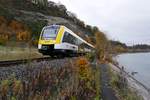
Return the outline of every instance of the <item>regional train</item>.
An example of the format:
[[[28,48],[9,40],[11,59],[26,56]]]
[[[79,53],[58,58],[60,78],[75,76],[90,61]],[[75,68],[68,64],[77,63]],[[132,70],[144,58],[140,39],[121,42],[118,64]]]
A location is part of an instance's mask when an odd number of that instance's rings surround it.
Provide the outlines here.
[[[91,52],[93,49],[94,51],[94,46],[90,44],[84,40],[76,34],[66,27],[62,25],[49,25],[51,26],[47,26],[43,28],[41,33],[40,36],[39,40],[38,47],[39,52],[43,54],[43,55],[58,56],[73,56],[85,54]]]

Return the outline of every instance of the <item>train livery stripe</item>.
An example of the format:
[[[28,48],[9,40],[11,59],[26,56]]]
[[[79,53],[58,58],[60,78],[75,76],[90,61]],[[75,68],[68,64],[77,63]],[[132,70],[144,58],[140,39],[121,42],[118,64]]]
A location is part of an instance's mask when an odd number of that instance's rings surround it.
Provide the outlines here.
[[[39,44],[43,44],[48,45],[57,43],[56,42],[56,40],[39,40]]]
[[[54,48],[57,49],[65,49],[63,50],[67,49],[65,50],[71,50],[78,51],[78,46],[68,43],[63,43],[59,44],[55,44]]]
[[[61,42],[64,31],[64,27],[62,26],[61,26],[59,31],[57,35],[56,42],[56,44],[60,44]]]

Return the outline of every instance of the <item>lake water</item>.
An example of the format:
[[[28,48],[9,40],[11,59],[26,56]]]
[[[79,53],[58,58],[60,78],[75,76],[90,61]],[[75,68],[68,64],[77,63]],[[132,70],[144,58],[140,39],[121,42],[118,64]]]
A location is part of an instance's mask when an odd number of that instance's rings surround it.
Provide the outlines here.
[[[125,53],[127,54],[122,54],[117,56],[116,59],[119,63],[119,65],[124,66],[125,70],[131,74],[131,72],[138,72],[138,73],[134,75],[134,77],[145,85],[150,88],[150,53],[132,53],[134,54],[130,53]]]

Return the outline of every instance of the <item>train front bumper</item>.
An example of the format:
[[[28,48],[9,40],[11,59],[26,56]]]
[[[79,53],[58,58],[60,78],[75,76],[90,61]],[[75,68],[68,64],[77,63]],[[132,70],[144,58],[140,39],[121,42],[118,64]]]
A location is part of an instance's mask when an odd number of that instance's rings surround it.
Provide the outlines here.
[[[54,49],[54,44],[50,44],[52,45],[38,45],[38,49],[40,53],[47,54],[49,54],[53,53]]]

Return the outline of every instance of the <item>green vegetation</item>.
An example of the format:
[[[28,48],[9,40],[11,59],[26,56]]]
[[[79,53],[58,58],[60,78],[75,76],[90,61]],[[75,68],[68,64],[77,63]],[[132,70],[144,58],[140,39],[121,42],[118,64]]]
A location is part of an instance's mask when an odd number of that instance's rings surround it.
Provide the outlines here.
[[[31,34],[30,34],[32,38],[32,40],[31,38],[32,44],[33,46],[37,46],[39,37],[41,32],[42,28],[47,25],[47,21],[42,20],[39,20],[34,22],[29,21],[31,22],[25,22],[26,24],[29,28],[31,32]]]
[[[48,0],[30,0],[33,2],[38,5],[42,7],[47,7],[48,5]]]
[[[9,47],[11,46],[7,47],[6,46],[4,47],[5,46],[0,46],[0,61],[14,60],[27,59],[28,59],[30,55],[31,58],[37,58],[44,57],[39,53],[38,52],[36,48],[31,48],[31,49],[24,47],[26,48],[22,47],[23,48],[19,47]]]
[[[128,48],[128,52],[150,52],[150,45],[144,44],[136,44],[138,45],[129,46]]]
[[[111,68],[109,69],[111,78],[111,83],[110,83],[115,90],[118,96],[121,100],[142,100],[144,99],[135,92],[137,91],[135,91],[131,88],[129,88],[127,81],[123,74],[124,73],[120,73],[120,74],[113,71],[112,70]]]
[[[0,83],[0,98],[5,99],[12,98],[10,99],[19,100],[17,99],[26,100],[38,100],[44,100],[48,99],[53,100],[58,99],[62,99],[77,100],[81,100],[79,99],[86,100],[88,99],[93,100],[99,100],[101,99],[100,84],[100,72],[98,67],[94,66],[90,66],[89,62],[86,58],[82,57],[75,60],[76,61],[68,60],[70,61],[65,61],[62,65],[58,66],[57,62],[61,63],[59,61],[52,64],[51,66],[46,63],[42,66],[37,66],[33,67],[34,63],[31,63],[32,67],[28,67],[28,69],[23,73],[21,73],[26,75],[24,76],[19,77],[14,74],[5,79],[3,77]],[[27,75],[24,73],[28,73]]]

